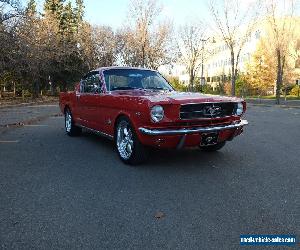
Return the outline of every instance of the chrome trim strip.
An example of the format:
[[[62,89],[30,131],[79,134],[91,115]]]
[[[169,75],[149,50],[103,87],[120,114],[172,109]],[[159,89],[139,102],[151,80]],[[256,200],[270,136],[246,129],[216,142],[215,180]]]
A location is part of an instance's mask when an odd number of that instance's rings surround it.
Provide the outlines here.
[[[203,110],[199,110],[201,111],[180,111],[180,113],[203,113]]]
[[[201,104],[211,104],[226,103],[235,103],[233,104],[238,103],[243,101],[241,100],[242,101],[236,100],[232,101],[226,100],[227,101],[223,100],[225,101],[209,101],[203,102],[205,101],[201,102],[193,102],[180,104],[180,106],[190,105]]]
[[[82,125],[78,124],[75,125],[88,130],[99,135],[107,138],[111,140],[113,140],[113,136],[110,135],[100,131],[92,129]]]
[[[242,126],[248,125],[248,121],[246,120],[241,120],[240,123],[233,124],[222,126],[208,127],[204,127],[190,128],[166,130],[160,129],[149,129],[141,127],[139,130],[142,133],[146,135],[180,135],[198,133],[203,133],[219,131],[230,129],[234,129],[244,127]]]
[[[182,121],[186,122],[190,122],[196,120],[198,121],[201,120],[205,121],[213,119],[211,118],[213,117],[201,117],[199,118],[192,118],[186,119],[178,118]],[[239,116],[232,114],[234,115],[230,115],[221,117],[217,116],[219,117],[214,117],[212,118],[215,119],[225,119],[235,116],[233,117],[237,117]]]

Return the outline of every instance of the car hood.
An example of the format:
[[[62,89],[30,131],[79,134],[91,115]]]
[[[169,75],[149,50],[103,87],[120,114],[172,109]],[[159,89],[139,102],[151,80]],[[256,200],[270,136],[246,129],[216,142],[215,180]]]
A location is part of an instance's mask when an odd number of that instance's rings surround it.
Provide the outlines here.
[[[180,92],[174,91],[170,92],[158,91],[151,91],[135,90],[132,90],[128,91],[117,91],[113,94],[120,95],[126,95],[138,97],[140,99],[148,100],[149,101],[153,103],[183,104],[190,103],[214,102],[235,102],[242,101],[242,99],[234,97],[227,97],[215,95],[211,95],[198,93],[188,92]]]

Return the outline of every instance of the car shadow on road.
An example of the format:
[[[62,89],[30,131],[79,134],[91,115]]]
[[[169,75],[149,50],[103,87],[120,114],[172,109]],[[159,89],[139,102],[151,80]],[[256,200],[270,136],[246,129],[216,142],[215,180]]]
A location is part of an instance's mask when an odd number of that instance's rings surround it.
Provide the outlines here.
[[[224,160],[227,156],[227,154],[221,151],[215,152],[204,152],[197,148],[186,148],[181,150],[171,149],[151,149],[149,153],[149,157],[148,161],[145,165],[145,167],[149,166],[166,167],[166,168],[171,167],[181,167],[186,169],[189,168],[199,167],[204,168],[208,167],[211,168],[219,168],[224,164]]]
[[[217,169],[224,166],[224,161],[231,161],[231,157],[225,149],[215,152],[203,152],[197,147],[193,148],[188,148],[179,150],[173,149],[162,149],[150,148],[148,153],[148,157],[147,161],[138,167],[143,169],[146,168],[183,168],[185,169],[198,167],[205,168],[213,168]],[[114,146],[114,142],[104,137],[100,136],[88,131],[84,131],[82,135],[84,138],[95,144],[95,147],[100,148],[108,154],[112,154],[112,157],[118,157],[117,153]],[[119,164],[123,164],[121,160]]]
[[[81,137],[83,137],[91,141],[92,142],[100,145],[106,149],[113,148],[114,146],[114,142],[108,138],[107,137],[101,136],[97,134],[87,130],[83,130]]]

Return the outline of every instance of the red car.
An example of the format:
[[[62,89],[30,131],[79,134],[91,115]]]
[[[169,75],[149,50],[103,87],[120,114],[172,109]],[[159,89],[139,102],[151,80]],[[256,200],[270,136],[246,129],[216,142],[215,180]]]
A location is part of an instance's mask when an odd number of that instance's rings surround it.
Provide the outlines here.
[[[249,123],[241,118],[247,108],[244,100],[232,97],[223,97],[193,93],[177,92],[172,87],[157,71],[146,69],[122,67],[108,67],[94,70],[85,75],[79,84],[77,84],[74,91],[60,94],[60,108],[65,116],[65,125],[66,133],[71,136],[79,135],[84,128],[105,136],[114,140],[117,151],[122,161],[128,164],[137,164],[143,162],[147,155],[147,147],[168,148],[180,149],[184,147],[193,147],[198,146],[205,151],[215,151],[221,149],[226,143],[243,132],[243,127]]]

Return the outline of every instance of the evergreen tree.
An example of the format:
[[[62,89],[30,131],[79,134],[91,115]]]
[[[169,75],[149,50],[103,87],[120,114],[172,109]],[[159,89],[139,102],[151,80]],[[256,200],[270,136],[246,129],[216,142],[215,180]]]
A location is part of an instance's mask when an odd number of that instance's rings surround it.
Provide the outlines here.
[[[74,10],[76,18],[76,22],[78,26],[83,22],[84,9],[84,5],[83,0],[76,0],[76,6]]]
[[[77,29],[75,13],[74,13],[71,2],[68,2],[68,3],[64,8],[60,21],[60,29],[62,34],[69,39],[71,39],[73,35],[76,31]]]
[[[28,16],[32,16],[36,15],[37,12],[36,7],[36,1],[34,0],[30,0],[27,5],[26,9],[25,10],[25,14]]]
[[[44,4],[44,10],[46,15],[49,14],[55,15],[54,16],[58,19],[56,20],[60,20],[64,10],[64,1],[66,0],[46,0]]]

